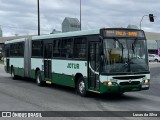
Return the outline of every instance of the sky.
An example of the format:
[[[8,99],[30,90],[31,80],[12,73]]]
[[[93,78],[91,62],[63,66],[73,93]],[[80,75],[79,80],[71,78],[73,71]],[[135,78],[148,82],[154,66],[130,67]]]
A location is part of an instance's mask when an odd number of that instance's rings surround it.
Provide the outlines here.
[[[145,31],[152,32],[160,32],[160,0],[81,0],[81,16],[82,30],[102,28],[121,27],[125,28],[129,25],[135,25],[139,27],[141,19],[145,15],[153,14],[155,17],[155,21],[150,23],[148,15],[144,17],[141,24],[141,28]],[[37,26],[38,22],[37,11],[37,0],[0,0],[0,25],[3,32],[3,36],[5,37],[17,35],[34,35],[38,33],[37,31],[38,27]],[[39,0],[40,6],[40,22],[41,34],[50,34],[54,28],[60,32],[62,28],[61,25],[65,17],[80,18],[80,0]]]

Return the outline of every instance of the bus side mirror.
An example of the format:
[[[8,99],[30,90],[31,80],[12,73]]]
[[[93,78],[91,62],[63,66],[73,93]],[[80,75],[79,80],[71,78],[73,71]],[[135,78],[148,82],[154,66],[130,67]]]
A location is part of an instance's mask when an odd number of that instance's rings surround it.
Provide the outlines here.
[[[99,39],[102,44],[103,38],[102,36],[101,36],[99,36]]]
[[[99,60],[100,67],[99,71],[102,71],[104,63],[104,55],[100,55],[100,62]]]
[[[99,55],[103,55],[103,40],[102,36],[99,36],[100,43],[99,46]]]
[[[103,62],[104,60],[104,55],[100,55],[100,61]]]

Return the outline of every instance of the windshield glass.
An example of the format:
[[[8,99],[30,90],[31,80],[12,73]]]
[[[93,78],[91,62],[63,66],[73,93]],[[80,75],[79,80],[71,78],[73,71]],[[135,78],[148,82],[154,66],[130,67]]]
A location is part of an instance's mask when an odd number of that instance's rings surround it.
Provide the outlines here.
[[[137,38],[131,39],[133,38],[124,38],[126,39],[118,38],[115,38],[111,39],[104,39],[104,56],[103,63],[102,72],[107,73],[122,73],[131,72],[129,73],[138,72],[147,72],[149,71],[148,62],[147,52],[146,45],[146,41],[144,40],[138,40]]]

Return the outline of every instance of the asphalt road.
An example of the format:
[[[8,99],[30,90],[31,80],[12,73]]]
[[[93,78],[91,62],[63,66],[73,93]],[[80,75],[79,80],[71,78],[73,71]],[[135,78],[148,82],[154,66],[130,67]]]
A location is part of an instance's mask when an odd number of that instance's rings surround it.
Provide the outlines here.
[[[125,93],[124,95],[120,96],[112,96],[92,94],[85,98],[75,94],[74,89],[71,88],[54,85],[53,86],[49,85],[46,87],[40,87],[36,85],[35,81],[26,79],[14,80],[13,81],[10,75],[11,74],[7,74],[4,72],[3,65],[0,65],[0,111],[160,111],[160,75],[160,63],[152,63],[150,64],[151,76],[151,84],[150,89],[146,91],[132,92]],[[85,119],[107,119],[105,118],[90,118],[92,117],[86,118],[74,118],[70,117],[72,118],[62,118],[65,119],[70,120],[70,119],[74,120]],[[134,119],[132,120],[138,119],[136,120],[142,119],[137,117],[127,118],[122,118],[122,117],[118,119]],[[143,118],[143,120],[146,119],[159,119],[157,118]],[[55,118],[58,119],[63,119],[61,118]],[[53,119],[51,118],[46,118],[49,119]],[[114,118],[110,119],[114,120]]]

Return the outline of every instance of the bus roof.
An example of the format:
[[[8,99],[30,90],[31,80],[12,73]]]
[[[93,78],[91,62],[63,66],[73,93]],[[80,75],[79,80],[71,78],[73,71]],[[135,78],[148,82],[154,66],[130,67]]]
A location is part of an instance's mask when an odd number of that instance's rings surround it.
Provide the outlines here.
[[[22,42],[25,41],[26,38],[18,38],[20,39],[16,39],[5,41],[5,44],[14,43],[18,42]]]
[[[88,35],[99,34],[100,33],[100,29],[96,29],[92,30],[86,30],[80,31],[68,32],[62,33],[52,34],[40,36],[34,36],[33,35],[32,40],[43,39],[57,38],[62,37],[78,36]]]

